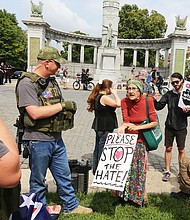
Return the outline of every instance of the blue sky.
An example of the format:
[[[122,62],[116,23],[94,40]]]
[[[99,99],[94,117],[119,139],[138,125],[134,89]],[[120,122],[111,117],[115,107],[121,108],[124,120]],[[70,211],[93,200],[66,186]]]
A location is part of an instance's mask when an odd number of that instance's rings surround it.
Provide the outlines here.
[[[43,18],[52,28],[69,32],[79,30],[88,34],[91,36],[101,36],[102,14],[102,8],[103,0],[41,0],[44,4],[43,9]],[[120,7],[126,4],[136,4],[139,8],[143,9],[147,8],[149,11],[154,10],[161,14],[165,16],[168,27],[167,35],[173,32],[175,28],[175,16],[180,15],[182,18],[186,16],[190,16],[189,10],[190,6],[190,0],[159,0],[155,1],[151,0],[120,0]],[[31,10],[30,0],[0,0],[0,9],[4,9],[8,12],[15,14],[20,26],[24,29],[26,29],[25,25],[21,21],[29,18]],[[187,29],[190,34],[190,18],[188,18],[187,25]],[[39,0],[33,0],[34,3],[38,4]]]

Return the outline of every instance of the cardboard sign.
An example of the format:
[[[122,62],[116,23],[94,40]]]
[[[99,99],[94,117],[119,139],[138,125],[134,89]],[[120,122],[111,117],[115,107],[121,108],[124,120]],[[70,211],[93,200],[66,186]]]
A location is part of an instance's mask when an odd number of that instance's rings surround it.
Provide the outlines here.
[[[130,167],[133,156],[134,151],[136,144],[138,135],[136,134],[123,134],[119,135],[115,133],[109,133],[107,137],[103,151],[92,183],[92,186],[101,187],[114,190],[123,191],[125,186],[126,181]]]
[[[182,90],[179,101],[178,106],[182,108],[187,107],[190,109],[190,82],[188,81],[184,81],[183,87]]]

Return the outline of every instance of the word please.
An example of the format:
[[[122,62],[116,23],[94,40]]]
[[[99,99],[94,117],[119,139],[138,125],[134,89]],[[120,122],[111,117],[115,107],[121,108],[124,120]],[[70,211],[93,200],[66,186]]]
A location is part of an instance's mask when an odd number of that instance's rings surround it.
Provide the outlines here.
[[[136,136],[134,135],[129,134],[127,135],[128,134],[122,135],[123,134],[119,135],[115,135],[109,134],[107,137],[105,145],[121,144],[130,145],[134,145],[136,142]]]

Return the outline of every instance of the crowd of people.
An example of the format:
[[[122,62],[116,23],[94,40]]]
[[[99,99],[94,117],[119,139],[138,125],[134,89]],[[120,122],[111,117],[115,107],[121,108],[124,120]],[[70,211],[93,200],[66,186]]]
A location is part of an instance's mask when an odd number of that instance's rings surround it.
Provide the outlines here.
[[[181,191],[178,193],[172,193],[173,196],[187,198],[190,194],[190,183],[189,167],[190,161],[185,155],[185,143],[187,132],[187,118],[190,114],[189,108],[185,107],[183,109],[178,106],[179,97],[182,89],[184,79],[180,73],[173,73],[171,76],[171,84],[174,88],[165,94],[158,100],[158,93],[147,97],[148,109],[149,123],[145,124],[140,124],[146,117],[146,96],[142,80],[136,76],[127,81],[126,92],[126,97],[120,99],[112,81],[108,79],[100,80],[92,91],[87,100],[89,112],[94,112],[94,118],[92,126],[96,134],[93,156],[93,174],[95,174],[108,133],[112,132],[117,129],[118,134],[130,133],[138,134],[138,137],[131,165],[122,198],[126,202],[131,203],[141,208],[147,197],[145,186],[148,160],[148,153],[146,149],[146,143],[142,131],[156,127],[157,123],[157,118],[156,111],[162,109],[167,105],[168,109],[168,113],[165,124],[165,160],[166,168],[162,180],[169,181],[171,175],[170,166],[174,139],[176,139],[179,156],[179,169],[180,187]],[[35,193],[43,205],[47,206],[45,191],[46,193],[46,186],[45,179],[48,167],[49,168],[55,180],[58,194],[62,202],[62,209],[64,213],[91,213],[92,209],[80,205],[75,194],[71,179],[71,172],[69,167],[65,144],[62,138],[61,132],[72,128],[74,116],[77,110],[77,104],[71,100],[65,100],[61,92],[60,87],[53,76],[60,68],[60,74],[67,78],[67,68],[61,69],[61,65],[66,62],[60,55],[56,49],[52,47],[46,46],[39,53],[37,57],[38,62],[32,73],[24,72],[17,82],[16,89],[16,97],[18,109],[23,120],[24,126],[24,133],[22,139],[25,145],[27,145],[29,150],[29,165],[31,173],[29,182],[30,186],[30,194]],[[0,120],[0,165],[1,173],[6,176],[0,179],[0,190],[9,187],[14,187],[18,186],[21,175],[19,164],[19,157],[17,147],[15,142],[1,119]],[[159,81],[160,74],[153,69],[151,73],[151,79],[146,75],[146,82],[155,80]],[[115,108],[121,108],[123,122],[119,127]],[[82,81],[89,73],[89,69],[82,71]]]
[[[62,85],[63,83],[63,89],[68,89],[69,78],[68,71],[68,67],[63,67],[65,68],[62,67],[58,69],[57,73],[59,74],[60,78],[60,84]]]
[[[149,71],[146,70],[146,68],[144,68],[140,71],[138,73],[133,65],[131,72],[132,79],[137,79],[142,81],[144,86],[144,92],[147,94],[153,94],[158,91],[159,94],[162,95],[161,90],[161,88],[164,82],[164,80],[159,71],[156,70],[156,68],[152,67],[153,68]]]

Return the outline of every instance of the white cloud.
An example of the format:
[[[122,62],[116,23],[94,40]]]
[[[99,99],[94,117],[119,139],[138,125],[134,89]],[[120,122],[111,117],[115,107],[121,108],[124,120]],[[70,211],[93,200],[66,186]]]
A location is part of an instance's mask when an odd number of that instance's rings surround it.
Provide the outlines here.
[[[79,30],[86,33],[94,31],[92,27],[86,20],[79,16],[77,12],[74,12],[69,9],[61,0],[40,0],[44,3],[43,10],[43,17],[46,22],[50,24],[51,28],[59,30],[62,30],[70,32],[74,31]],[[35,1],[38,2],[37,0]]]
[[[79,30],[88,34],[92,36],[101,36],[102,22],[102,12],[103,0],[31,0],[37,4],[41,1],[44,3],[43,12],[44,21],[50,24],[53,29],[56,29],[70,32],[71,31]],[[189,15],[190,1],[188,0],[174,0],[170,1],[164,0],[155,1],[149,0],[144,1],[140,0],[120,0],[120,6],[123,6],[125,4],[136,4],[139,8],[143,9],[147,8],[149,11],[154,10],[163,15],[166,19],[168,26],[167,35],[173,32],[175,28],[175,16],[179,15],[182,17]],[[8,12],[16,14],[18,20],[21,27],[26,29],[26,27],[21,21],[29,18],[31,10],[30,0],[1,0],[0,8],[5,8]],[[190,27],[189,22],[190,18],[188,18],[187,25],[187,29],[190,33]]]

